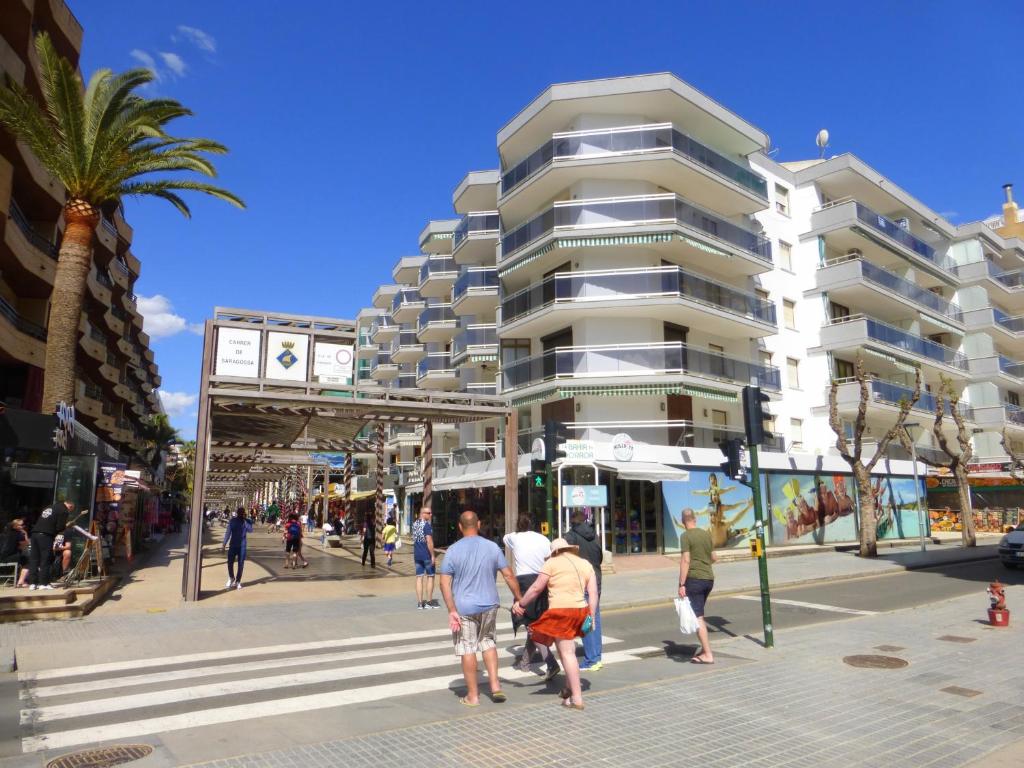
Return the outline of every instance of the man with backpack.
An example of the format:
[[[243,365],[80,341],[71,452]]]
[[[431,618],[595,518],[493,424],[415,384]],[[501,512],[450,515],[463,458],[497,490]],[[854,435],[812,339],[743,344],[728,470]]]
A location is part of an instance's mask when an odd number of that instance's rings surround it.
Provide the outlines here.
[[[303,568],[308,567],[308,563],[302,555],[302,540],[303,536],[302,527],[297,514],[292,513],[289,517],[284,529],[284,538],[286,550],[286,557],[285,568],[297,568],[300,558],[303,564]]]

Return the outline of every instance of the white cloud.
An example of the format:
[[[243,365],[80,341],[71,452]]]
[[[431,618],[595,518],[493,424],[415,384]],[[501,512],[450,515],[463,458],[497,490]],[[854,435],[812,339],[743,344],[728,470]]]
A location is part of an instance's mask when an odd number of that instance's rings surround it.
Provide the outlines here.
[[[158,52],[165,66],[178,77],[184,77],[186,68],[186,62],[177,54],[169,52]]]
[[[177,41],[180,37],[193,45],[200,50],[210,53],[216,53],[216,40],[210,35],[201,29],[194,27],[183,25],[178,25],[177,30],[178,34],[171,36],[173,40]]]
[[[160,81],[160,73],[156,65],[156,61],[150,54],[143,50],[139,49],[134,49],[130,52],[130,56],[140,63],[143,67],[150,70],[153,74],[155,80]]]
[[[137,296],[137,307],[143,318],[143,330],[153,339],[172,336],[185,331],[201,335],[203,327],[201,323],[190,323],[183,317],[175,313],[173,306],[168,298],[159,294],[150,297]]]
[[[197,394],[159,390],[159,396],[164,409],[169,416],[184,416],[195,404],[198,398]]]

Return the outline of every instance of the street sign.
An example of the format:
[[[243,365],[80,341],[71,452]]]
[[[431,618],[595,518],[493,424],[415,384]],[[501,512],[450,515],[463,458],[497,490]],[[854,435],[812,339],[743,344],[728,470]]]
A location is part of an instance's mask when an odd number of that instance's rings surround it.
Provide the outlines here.
[[[566,463],[593,463],[595,455],[595,448],[594,441],[590,440],[578,440],[574,439],[565,441],[563,447]]]
[[[562,490],[563,507],[604,507],[608,506],[607,487],[603,485],[563,485]]]

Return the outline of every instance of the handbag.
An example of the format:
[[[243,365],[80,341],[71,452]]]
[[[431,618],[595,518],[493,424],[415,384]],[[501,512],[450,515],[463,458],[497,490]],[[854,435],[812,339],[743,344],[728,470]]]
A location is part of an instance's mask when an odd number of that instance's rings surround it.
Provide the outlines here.
[[[584,636],[593,631],[594,627],[593,615],[588,614],[585,620],[581,626],[581,631]],[[586,588],[582,581],[582,578],[577,568],[571,561],[569,561],[577,575],[581,587],[581,591],[585,596],[586,592]]]

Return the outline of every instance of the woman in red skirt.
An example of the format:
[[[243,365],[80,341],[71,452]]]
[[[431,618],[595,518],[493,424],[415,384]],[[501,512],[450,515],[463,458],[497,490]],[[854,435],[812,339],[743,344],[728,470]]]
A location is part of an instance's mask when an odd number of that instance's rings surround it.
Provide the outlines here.
[[[577,556],[578,547],[571,545],[562,537],[551,542],[551,553],[532,586],[512,608],[516,615],[524,614],[524,608],[546,588],[548,592],[549,609],[531,625],[531,636],[537,644],[555,643],[568,684],[561,691],[562,704],[569,709],[580,711],[584,710],[575,639],[584,635],[585,624],[592,628],[597,607],[598,593],[595,573],[590,563]]]

